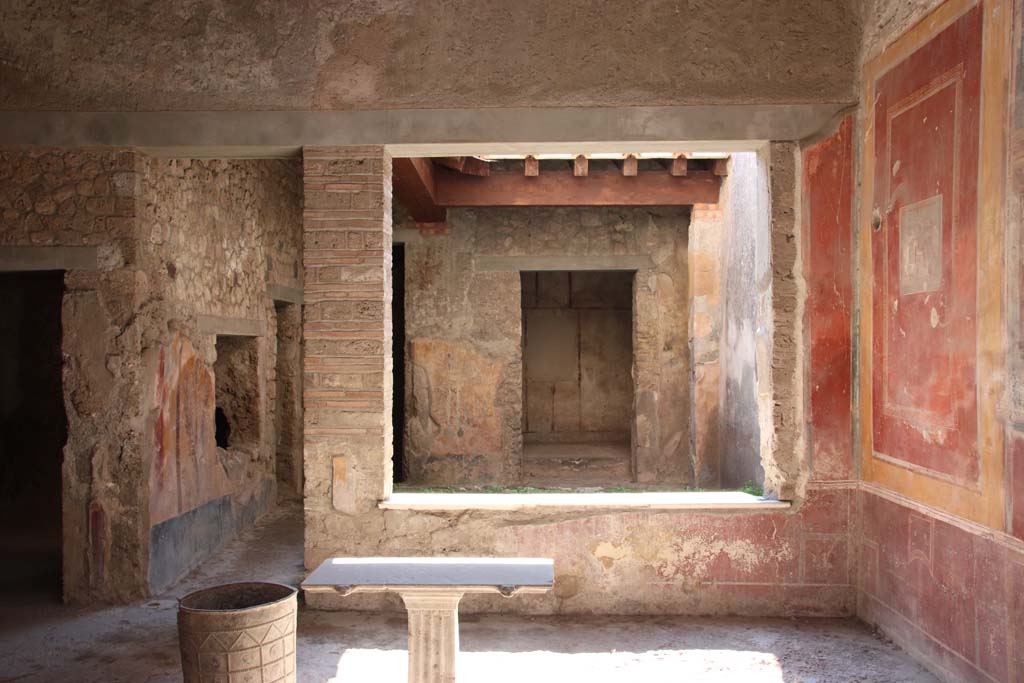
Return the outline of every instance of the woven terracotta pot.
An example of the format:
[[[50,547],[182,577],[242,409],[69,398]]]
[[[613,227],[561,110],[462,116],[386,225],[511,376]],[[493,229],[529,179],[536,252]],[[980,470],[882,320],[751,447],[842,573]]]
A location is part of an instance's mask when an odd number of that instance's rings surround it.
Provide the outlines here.
[[[221,585],[191,593],[179,600],[178,619],[179,642],[185,683],[296,683],[296,649],[297,589],[282,584],[253,582]]]

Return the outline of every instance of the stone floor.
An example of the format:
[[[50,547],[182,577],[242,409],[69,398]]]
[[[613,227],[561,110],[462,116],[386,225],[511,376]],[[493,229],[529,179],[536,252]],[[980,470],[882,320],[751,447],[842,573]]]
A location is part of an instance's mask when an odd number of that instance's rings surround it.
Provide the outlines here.
[[[932,682],[936,680],[895,647],[854,620],[818,620],[703,618],[545,618],[468,616],[462,618],[460,680],[472,682],[553,681],[624,682],[865,683]],[[179,681],[174,597],[210,583],[259,578],[295,583],[302,577],[301,512],[285,508],[270,515],[260,526],[226,548],[167,595],[138,605],[99,609],[70,608],[28,596],[16,601],[3,596],[0,616],[0,682],[89,681],[148,683]],[[372,681],[384,683],[405,681],[405,618],[400,614],[331,613],[302,610],[299,617],[299,680],[303,683]]]

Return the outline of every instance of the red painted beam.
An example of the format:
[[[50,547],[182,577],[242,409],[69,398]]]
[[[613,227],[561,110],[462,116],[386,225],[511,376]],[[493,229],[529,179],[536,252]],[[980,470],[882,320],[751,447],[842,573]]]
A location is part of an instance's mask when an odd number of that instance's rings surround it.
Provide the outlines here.
[[[435,200],[439,207],[533,206],[679,206],[699,203],[716,204],[719,199],[720,178],[709,171],[692,171],[686,176],[673,176],[663,171],[639,171],[636,176],[624,176],[618,171],[591,171],[587,177],[575,177],[572,170],[548,172],[532,177],[513,172],[494,172],[488,177],[469,176],[438,167],[434,172]]]
[[[394,158],[393,163],[393,188],[395,200],[401,203],[409,212],[414,221],[421,224],[445,223],[446,219],[446,210],[435,202],[436,187],[435,176],[438,170],[429,159],[419,158]],[[455,171],[445,171],[457,175]]]

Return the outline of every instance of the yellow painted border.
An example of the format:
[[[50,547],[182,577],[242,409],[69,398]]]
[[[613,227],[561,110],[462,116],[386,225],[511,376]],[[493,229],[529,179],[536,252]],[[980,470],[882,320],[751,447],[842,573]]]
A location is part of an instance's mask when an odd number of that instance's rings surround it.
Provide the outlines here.
[[[948,0],[884,49],[880,55],[864,66],[862,100],[863,125],[859,246],[860,362],[861,478],[900,493],[912,499],[997,530],[1005,530],[1003,432],[999,416],[1004,358],[1003,249],[1005,202],[1008,81],[1011,60],[1012,0],[982,0],[983,17],[981,93],[977,239],[978,263],[977,316],[978,445],[980,460],[980,490],[965,487],[874,458],[872,438],[872,346],[873,334],[871,226],[874,191],[874,92],[877,79],[977,4],[979,0]]]

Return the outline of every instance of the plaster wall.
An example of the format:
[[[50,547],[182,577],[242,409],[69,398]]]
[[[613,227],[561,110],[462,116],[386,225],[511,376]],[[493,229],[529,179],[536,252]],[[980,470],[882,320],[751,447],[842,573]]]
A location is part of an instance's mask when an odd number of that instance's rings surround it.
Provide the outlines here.
[[[764,482],[764,471],[761,461],[762,429],[771,430],[770,405],[763,395],[768,368],[757,363],[769,357],[771,296],[768,155],[766,151],[761,153],[740,153],[732,155],[721,191],[724,222],[720,281],[724,294],[722,306],[721,383],[718,397],[721,414],[722,443],[726,444],[721,460],[721,480],[724,487],[738,487],[749,481],[759,485]]]
[[[1006,260],[1007,388],[1009,415],[1006,447],[1007,459],[1008,522],[1010,534],[1024,541],[1024,25],[1024,3],[1016,2],[1014,9],[1014,30],[1011,54],[1012,59],[1008,154],[1009,160],[1006,194],[1007,201],[1006,222]]]
[[[198,0],[172,5],[154,2],[127,5],[91,0],[70,7],[55,0],[37,0],[4,5],[0,22],[0,109],[117,111],[306,110],[536,106],[619,106],[729,102],[843,102],[852,100],[861,19],[857,1],[762,1],[732,7],[710,0],[683,3],[659,0],[639,6],[575,1],[554,5],[543,0],[490,4],[453,0],[408,0],[346,3],[318,0],[253,6]],[[642,44],[657,46],[641,60],[621,59]],[[567,37],[566,25],[587,26],[588,31]],[[687,37],[681,59],[679,36]]]
[[[861,65],[878,56],[888,45],[914,25],[921,21],[927,14],[943,3],[943,0],[865,0],[861,8],[863,33],[861,52]]]
[[[799,175],[800,153],[796,143],[770,143],[767,160],[770,204],[770,310],[758,310],[758,319],[770,321],[764,339],[756,340],[755,347],[758,387],[758,409],[761,461],[764,471],[764,489],[766,493],[784,500],[798,500],[802,497],[810,472],[806,450],[804,410],[806,400],[805,373],[806,336],[803,323],[807,295],[802,257],[801,188]],[[760,261],[755,255],[755,267]]]
[[[695,482],[690,452],[687,239],[688,211],[683,209],[532,208],[449,210],[447,232],[406,245],[407,425],[406,456],[411,484],[514,484],[519,482],[522,450],[523,406],[522,327],[520,272],[515,267],[498,271],[480,265],[488,257],[615,257],[650,256],[650,266],[636,271],[632,295],[632,418],[629,424],[637,477],[640,482],[685,485]]]
[[[722,360],[721,341],[724,319],[725,299],[730,296],[745,296],[742,291],[729,292],[724,289],[723,263],[726,233],[724,203],[720,198],[719,204],[698,204],[693,207],[690,224],[688,246],[690,307],[689,316],[689,338],[691,362],[692,438],[691,454],[695,485],[700,488],[718,488],[723,482],[722,471],[726,465],[722,461],[723,443],[730,444],[729,457],[734,457],[730,442],[722,439],[722,432],[724,400],[722,394]]]
[[[140,360],[146,327],[139,314],[150,290],[139,263],[136,230],[141,158],[128,150],[77,150],[42,148],[5,148],[0,151],[0,245],[59,249],[65,247],[95,247],[98,254],[91,269],[65,269],[62,311],[63,394],[68,433],[62,466],[63,596],[70,601],[124,601],[146,593],[145,565],[148,541],[143,400],[141,385],[146,370]]]

